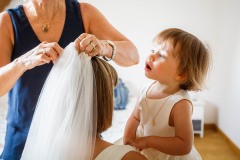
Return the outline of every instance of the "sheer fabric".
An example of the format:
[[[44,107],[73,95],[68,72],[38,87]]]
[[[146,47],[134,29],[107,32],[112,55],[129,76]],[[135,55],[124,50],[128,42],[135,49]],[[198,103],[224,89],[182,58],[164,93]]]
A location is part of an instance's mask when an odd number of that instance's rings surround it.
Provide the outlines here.
[[[96,108],[95,82],[92,67],[91,58],[84,53],[78,54],[72,42],[64,50],[58,61],[53,67],[45,83],[38,101],[24,150],[22,156],[22,160],[65,160],[88,160],[92,159],[93,151],[95,145],[97,109]]]

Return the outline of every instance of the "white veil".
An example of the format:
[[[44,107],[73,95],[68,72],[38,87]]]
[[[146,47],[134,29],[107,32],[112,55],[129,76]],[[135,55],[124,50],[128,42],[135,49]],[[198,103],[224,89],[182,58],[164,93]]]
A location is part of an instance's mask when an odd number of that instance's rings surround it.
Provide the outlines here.
[[[57,62],[53,67],[45,83],[40,96],[38,102],[34,115],[21,160],[91,160],[94,150],[97,124],[97,116],[95,84],[94,72],[92,67],[91,58],[84,53],[78,54],[72,42],[65,49]]]

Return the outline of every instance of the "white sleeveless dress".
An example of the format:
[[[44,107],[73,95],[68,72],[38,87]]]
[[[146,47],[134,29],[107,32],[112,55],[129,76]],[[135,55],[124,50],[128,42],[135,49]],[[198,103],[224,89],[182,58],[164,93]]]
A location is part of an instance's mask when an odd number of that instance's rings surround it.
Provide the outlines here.
[[[101,152],[95,159],[96,160],[121,160],[128,152],[132,151],[136,151],[137,150],[132,147],[128,145],[112,145],[108,147]]]
[[[191,101],[189,96],[187,92],[183,90],[181,90],[174,94],[170,96],[166,97],[162,99],[150,99],[146,98],[146,93],[150,85],[145,85],[147,86],[143,87],[140,93],[139,101],[140,117],[140,125],[138,126],[136,136],[139,137],[143,137],[153,135],[164,137],[171,137],[175,136],[175,128],[171,126],[170,127],[168,123],[169,121],[169,117],[174,104],[183,99],[187,99],[187,100]],[[191,152],[189,154],[182,156],[176,156],[168,155],[157,150],[151,148],[143,150],[142,153],[144,155],[150,160],[200,160],[202,159],[198,152],[197,151],[193,145]],[[156,117],[155,121],[156,126],[152,126],[151,123],[155,115]],[[159,106],[161,106],[161,108],[159,111]]]

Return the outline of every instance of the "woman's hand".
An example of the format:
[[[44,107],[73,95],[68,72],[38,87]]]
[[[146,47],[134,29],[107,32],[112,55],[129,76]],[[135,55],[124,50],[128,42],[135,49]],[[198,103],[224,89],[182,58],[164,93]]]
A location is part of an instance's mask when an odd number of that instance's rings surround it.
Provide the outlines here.
[[[85,52],[87,54],[92,57],[97,55],[101,56],[105,56],[103,54],[104,52],[105,54],[104,49],[106,49],[105,44],[103,41],[101,41],[93,35],[92,34],[82,33],[74,42],[75,48],[77,49],[79,53],[81,52]]]
[[[18,58],[18,62],[19,61],[24,65],[26,70],[32,69],[33,68],[37,66],[44,65],[42,64],[50,63],[50,61],[53,61],[54,64],[62,52],[64,50],[58,45],[59,44],[54,42],[52,43],[42,42],[42,43],[38,45],[38,46],[34,48],[30,51],[23,55]]]

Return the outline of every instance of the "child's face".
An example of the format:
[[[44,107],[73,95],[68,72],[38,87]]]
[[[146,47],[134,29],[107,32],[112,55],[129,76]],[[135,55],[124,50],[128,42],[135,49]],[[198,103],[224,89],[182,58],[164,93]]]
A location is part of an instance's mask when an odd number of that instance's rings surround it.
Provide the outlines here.
[[[169,41],[167,43],[159,45],[155,48],[157,49],[150,53],[146,60],[145,71],[145,76],[151,79],[156,80],[164,84],[170,84],[175,82],[176,84],[176,76],[178,76],[178,67],[179,63],[177,59],[173,56],[173,48]]]

